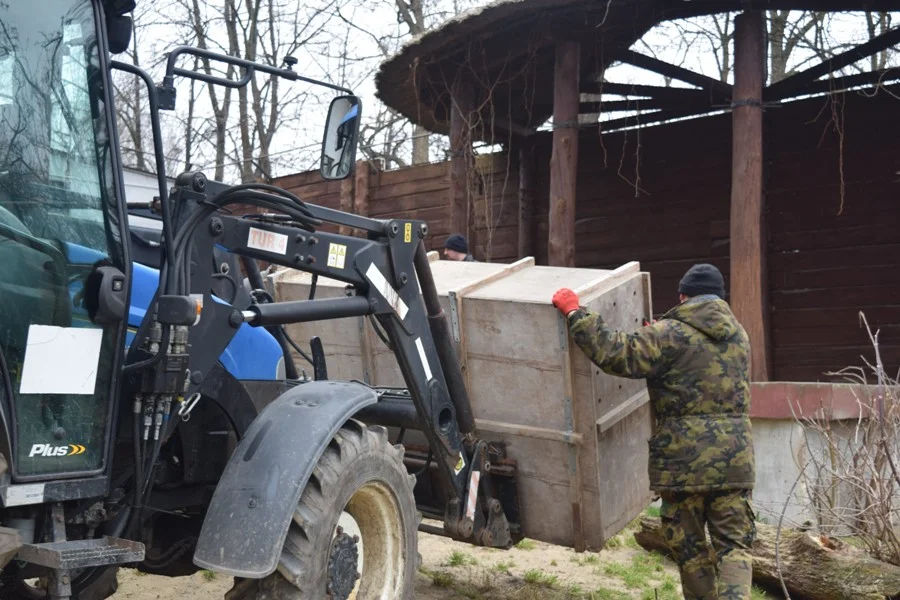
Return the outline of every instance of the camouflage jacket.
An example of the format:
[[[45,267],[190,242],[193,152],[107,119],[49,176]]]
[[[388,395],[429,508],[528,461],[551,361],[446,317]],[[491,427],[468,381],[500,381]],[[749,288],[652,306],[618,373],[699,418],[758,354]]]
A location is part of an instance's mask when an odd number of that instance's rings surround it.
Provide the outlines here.
[[[656,420],[654,432],[649,442],[649,473],[651,489],[661,491],[703,492],[754,488],[755,469],[749,408],[749,372],[750,350],[748,336],[725,302],[714,296],[700,296],[676,306],[661,319],[630,334],[611,330],[600,316],[582,308],[569,315],[569,324],[574,340],[595,364],[608,374],[631,378],[645,378]]]

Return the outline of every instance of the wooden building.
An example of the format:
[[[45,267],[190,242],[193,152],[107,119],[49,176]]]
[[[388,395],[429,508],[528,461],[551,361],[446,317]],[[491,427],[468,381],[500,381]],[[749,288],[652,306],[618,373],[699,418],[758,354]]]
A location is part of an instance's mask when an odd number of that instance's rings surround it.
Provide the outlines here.
[[[452,156],[447,165],[427,166],[442,178],[440,190],[414,196],[425,205],[404,207],[425,220],[442,210],[447,222],[440,233],[467,231],[477,249],[491,248],[493,261],[532,255],[548,265],[606,268],[636,259],[651,273],[657,312],[675,303],[678,279],[693,262],[712,262],[721,268],[730,284],[730,303],[752,337],[754,380],[816,381],[871,354],[871,345],[857,315],[862,311],[880,334],[882,357],[887,365],[900,365],[900,118],[900,68],[843,77],[834,72],[900,42],[900,27],[766,87],[763,9],[848,10],[900,10],[900,1],[809,0],[609,0],[500,0],[478,11],[467,13],[416,39],[382,66],[377,76],[378,94],[385,103],[429,130],[450,135]],[[730,85],[634,51],[634,43],[659,22],[725,11],[743,11],[735,20],[735,83]],[[678,88],[603,82],[604,69],[620,61],[691,85]],[[471,145],[477,141],[502,144],[504,154],[475,158]],[[584,114],[622,113],[621,117],[586,125]]]

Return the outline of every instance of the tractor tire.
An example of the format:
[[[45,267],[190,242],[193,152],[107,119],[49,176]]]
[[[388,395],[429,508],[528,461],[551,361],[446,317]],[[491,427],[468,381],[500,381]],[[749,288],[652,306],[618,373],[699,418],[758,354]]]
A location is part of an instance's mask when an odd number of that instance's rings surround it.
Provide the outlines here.
[[[409,474],[403,463],[403,446],[391,446],[384,427],[368,427],[351,419],[336,435],[317,464],[295,511],[277,570],[263,579],[235,579],[235,585],[225,596],[226,600],[407,600],[414,598],[413,586],[418,565],[417,530],[420,519],[413,495],[415,477]]]

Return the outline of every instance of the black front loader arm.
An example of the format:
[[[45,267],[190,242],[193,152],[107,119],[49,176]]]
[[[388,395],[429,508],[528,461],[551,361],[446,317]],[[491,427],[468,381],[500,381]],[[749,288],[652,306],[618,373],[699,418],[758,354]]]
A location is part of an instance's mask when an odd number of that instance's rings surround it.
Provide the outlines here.
[[[423,222],[402,220],[380,221],[306,205],[321,220],[366,230],[374,240],[324,232],[311,232],[275,222],[217,214],[198,229],[194,237],[195,260],[198,265],[211,264],[213,247],[220,246],[236,254],[346,282],[355,292],[355,296],[336,299],[257,304],[245,312],[212,300],[209,291],[213,282],[208,269],[196,268],[191,281],[191,292],[205,295],[202,321],[191,330],[191,345],[204,347],[203,352],[192,352],[191,371],[207,372],[244,321],[257,327],[373,314],[387,333],[437,463],[458,500],[465,496],[468,468],[460,422],[460,411],[468,431],[472,431],[471,414],[465,388],[454,397],[448,384],[448,361],[452,384],[459,389],[462,379],[458,364],[446,356],[453,351],[448,338],[440,341],[450,352],[440,352],[432,330],[435,320],[444,318],[442,313],[430,314],[427,305],[439,307],[431,273],[416,272],[428,268],[427,260],[416,260],[417,253],[424,258],[423,238],[428,229]],[[422,301],[426,293],[432,302]]]

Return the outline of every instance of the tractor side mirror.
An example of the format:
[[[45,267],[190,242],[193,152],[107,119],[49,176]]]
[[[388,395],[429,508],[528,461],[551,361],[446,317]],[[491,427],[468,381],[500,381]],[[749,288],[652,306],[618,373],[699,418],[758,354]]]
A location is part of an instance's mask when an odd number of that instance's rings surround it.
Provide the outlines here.
[[[344,179],[351,175],[354,169],[360,123],[361,107],[360,98],[353,96],[342,96],[334,99],[331,103],[329,110],[322,147],[320,173],[325,180],[339,180]]]
[[[126,51],[130,44],[133,33],[133,21],[131,17],[123,15],[118,16],[114,15],[108,15],[106,21],[107,37],[110,54],[120,54]]]

